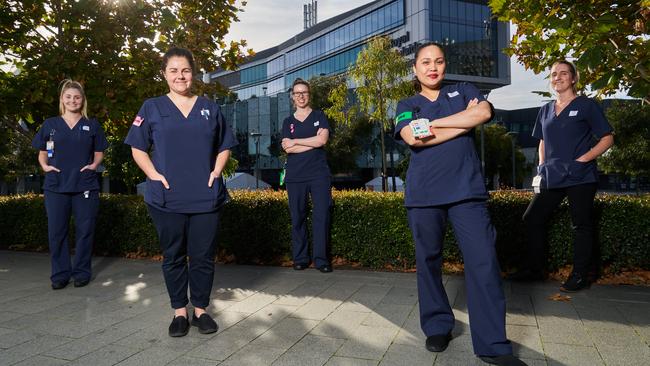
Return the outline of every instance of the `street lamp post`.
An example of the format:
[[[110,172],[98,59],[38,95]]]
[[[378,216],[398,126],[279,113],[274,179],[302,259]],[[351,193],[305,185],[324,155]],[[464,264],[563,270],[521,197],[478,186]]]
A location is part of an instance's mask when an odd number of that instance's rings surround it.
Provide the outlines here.
[[[518,132],[514,131],[510,131],[505,134],[510,136],[512,149],[512,182],[513,188],[517,189],[516,188],[516,164],[515,155],[515,139],[518,134]]]
[[[260,189],[259,188],[259,173],[260,175],[259,168],[259,146],[261,133],[257,132],[251,132],[250,135],[251,137],[255,138],[256,153],[255,168],[256,186],[256,190]]]

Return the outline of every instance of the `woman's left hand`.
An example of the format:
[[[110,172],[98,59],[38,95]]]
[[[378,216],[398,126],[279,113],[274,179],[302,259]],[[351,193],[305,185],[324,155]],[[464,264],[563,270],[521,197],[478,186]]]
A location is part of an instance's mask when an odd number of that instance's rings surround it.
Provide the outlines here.
[[[580,157],[575,160],[582,163],[586,163],[590,161],[589,159],[584,157],[584,155]]]
[[[215,180],[220,178],[221,174],[222,173],[215,170],[213,170],[210,174],[208,184],[209,187],[212,187]]]
[[[94,164],[90,164],[85,166],[80,169],[80,172],[82,172],[86,170],[90,170],[95,171],[97,170],[97,166]]]

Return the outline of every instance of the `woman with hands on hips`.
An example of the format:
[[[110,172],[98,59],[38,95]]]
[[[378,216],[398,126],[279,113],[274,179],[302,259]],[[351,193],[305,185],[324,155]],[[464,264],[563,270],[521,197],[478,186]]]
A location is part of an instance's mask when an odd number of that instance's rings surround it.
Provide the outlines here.
[[[221,209],[228,197],[221,174],[230,156],[230,149],[237,144],[234,135],[226,123],[218,105],[206,98],[194,95],[191,90],[194,71],[194,57],[188,49],[172,48],[163,55],[162,72],[170,91],[165,95],[146,100],[135,118],[125,141],[131,147],[134,160],[147,176],[145,201],[157,231],[163,256],[162,269],[174,314],[169,330],[169,336],[179,337],[187,334],[191,325],[198,327],[198,331],[205,334],[216,332],[219,326],[205,310],[209,305],[214,273],[214,258],[217,241],[217,230]],[[191,322],[188,317],[187,304],[191,301],[194,308]]]
[[[109,146],[102,128],[96,119],[89,119],[87,115],[87,100],[82,86],[78,81],[64,80],[61,87],[59,102],[59,116],[46,119],[32,141],[33,147],[39,150],[38,159],[40,165],[45,173],[45,180],[43,185],[45,204],[48,220],[48,238],[51,261],[51,287],[55,290],[65,288],[72,277],[75,287],[85,287],[91,280],[91,259],[95,227],[99,204],[99,183],[96,171],[104,156],[104,150]],[[71,213],[75,220],[75,256],[71,263],[68,244],[68,232]]]
[[[559,60],[551,67],[550,84],[556,99],[543,106],[539,112],[532,135],[540,140],[538,149],[539,157],[538,175],[533,179],[534,196],[523,216],[527,235],[527,249],[520,269],[507,277],[515,281],[533,281],[545,279],[545,244],[546,224],[549,218],[565,197],[567,197],[574,231],[573,256],[573,270],[567,280],[561,285],[560,290],[566,292],[575,292],[589,287],[592,280],[590,273],[594,264],[593,255],[595,243],[594,200],[597,189],[598,176],[596,158],[609,149],[614,143],[613,131],[599,105],[592,99],[578,95],[576,85],[580,78],[574,64],[565,60]]]

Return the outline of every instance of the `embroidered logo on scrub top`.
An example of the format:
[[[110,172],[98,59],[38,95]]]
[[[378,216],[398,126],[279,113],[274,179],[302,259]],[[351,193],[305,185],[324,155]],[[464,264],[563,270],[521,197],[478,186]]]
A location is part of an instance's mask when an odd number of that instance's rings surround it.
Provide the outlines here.
[[[569,112],[569,116],[572,117],[577,116],[578,112],[578,110],[573,110]]]
[[[313,125],[315,126],[319,126],[320,122],[319,124],[319,121],[316,121],[316,123],[315,121]]]
[[[448,93],[448,96],[451,98],[455,97],[459,95],[458,91],[453,91],[455,92]]]
[[[208,119],[210,115],[210,111],[207,109],[201,109],[200,114],[201,112],[201,114],[206,120]]]
[[[83,127],[82,125],[82,130],[87,131],[91,130],[90,129],[89,126],[85,125]]]
[[[404,120],[411,119],[413,118],[413,113],[409,111],[407,111],[400,114],[396,117],[395,122],[398,123]]]
[[[294,125],[292,122],[290,125],[290,133],[293,134],[294,132]]]
[[[144,122],[144,118],[140,117],[142,116],[137,115],[134,120],[133,123],[134,126],[139,127]]]

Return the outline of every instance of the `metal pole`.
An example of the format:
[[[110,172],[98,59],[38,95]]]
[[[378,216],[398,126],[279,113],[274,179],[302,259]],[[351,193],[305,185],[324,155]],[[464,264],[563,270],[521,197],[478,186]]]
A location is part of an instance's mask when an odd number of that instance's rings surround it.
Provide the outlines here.
[[[511,136],[512,154],[512,180],[513,188],[516,189],[516,175],[515,156],[515,144],[514,135],[512,138]]]
[[[259,167],[259,145],[261,133],[257,132],[251,132],[250,136],[256,139],[255,143],[256,147],[256,155],[255,168],[256,186],[256,190],[260,189],[259,188],[259,174],[260,176]]]
[[[518,132],[514,131],[510,131],[505,134],[509,136],[510,136],[511,140],[512,154],[512,187],[516,189],[516,169],[515,150],[515,145],[516,141],[515,139],[518,134]]]

